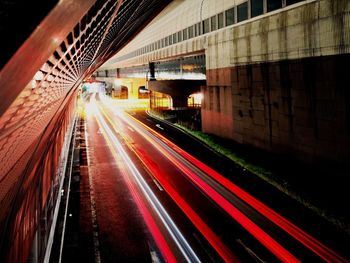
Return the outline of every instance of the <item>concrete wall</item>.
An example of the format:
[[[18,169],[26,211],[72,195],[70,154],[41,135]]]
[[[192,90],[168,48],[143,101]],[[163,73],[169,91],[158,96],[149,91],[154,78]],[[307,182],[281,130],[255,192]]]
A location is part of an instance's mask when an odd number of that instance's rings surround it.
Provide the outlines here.
[[[318,0],[320,1],[302,2],[298,5],[286,8],[260,16],[222,31],[217,31],[207,36],[206,56],[207,60],[206,69],[223,68],[237,65],[291,59],[342,54],[350,52],[350,1],[346,0]]]
[[[312,160],[334,160],[346,162],[350,159],[350,98],[348,89],[350,81],[349,73],[347,69],[350,64],[350,1],[334,1],[323,0],[305,4],[298,7],[261,18],[231,29],[208,36],[208,46],[206,50],[207,64],[207,88],[203,89],[205,103],[202,109],[202,123],[203,131],[232,139],[238,142],[277,152],[291,153]]]
[[[232,139],[238,142],[281,153],[291,153],[310,160],[332,160],[346,162],[350,159],[350,92],[349,88],[350,76],[346,65],[350,65],[350,55],[332,56],[291,60],[261,64],[246,65],[229,68],[208,70],[208,86],[203,89],[205,100],[202,110],[202,125],[203,131]]]

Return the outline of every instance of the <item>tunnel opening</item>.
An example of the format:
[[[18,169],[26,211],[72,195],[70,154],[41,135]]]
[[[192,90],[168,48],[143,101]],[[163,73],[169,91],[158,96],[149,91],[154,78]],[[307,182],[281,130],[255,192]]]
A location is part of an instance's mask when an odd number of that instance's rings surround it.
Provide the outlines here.
[[[166,94],[154,91],[151,91],[150,96],[150,108],[153,110],[158,112],[167,111],[171,110],[173,106],[173,102],[172,97]]]
[[[202,104],[203,96],[203,94],[199,92],[195,93],[194,93],[188,96],[187,101],[187,106],[190,108],[200,108]]]
[[[201,110],[202,94],[198,92],[192,94],[188,96],[179,97],[167,95],[167,94],[154,91],[151,91],[150,100],[150,110],[157,115],[173,123],[176,123],[185,127],[192,130],[201,130]]]

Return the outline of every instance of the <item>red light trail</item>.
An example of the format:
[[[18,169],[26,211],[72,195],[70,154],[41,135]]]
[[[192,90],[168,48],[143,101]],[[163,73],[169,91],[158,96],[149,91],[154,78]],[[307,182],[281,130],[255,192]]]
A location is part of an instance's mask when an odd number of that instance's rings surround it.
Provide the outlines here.
[[[328,262],[347,262],[345,259],[329,248],[283,217],[261,202],[233,183],[217,172],[182,149],[154,130],[145,125],[134,117],[130,116],[132,118],[150,132],[159,138],[170,147],[190,162],[221,184],[248,204],[281,228],[288,233],[323,259]]]
[[[133,151],[143,164],[148,171],[156,180],[203,236],[222,258],[225,262],[235,262],[239,260],[208,225],[203,220],[167,179],[164,173],[154,162],[148,152],[143,146],[133,142],[132,135],[128,134],[131,131],[139,134],[163,156],[168,160],[208,197],[220,207],[236,222],[241,226],[281,261],[286,262],[302,262],[299,258],[292,253],[238,208],[231,199],[231,195],[237,197],[255,211],[277,226],[319,257],[328,262],[348,262],[332,250],[280,215],[214,170],[193,156],[182,149],[160,134],[135,118],[120,111],[115,112],[111,105],[104,99],[104,104],[110,109],[106,111],[100,103],[96,108],[103,116],[115,132],[121,136],[129,149]],[[167,255],[167,249],[164,243],[158,240],[163,254]],[[125,133],[121,128],[124,122],[130,131]],[[110,110],[114,111],[119,118],[111,118]],[[158,235],[156,231],[152,230],[155,237]],[[143,212],[144,215],[147,220],[147,213]],[[142,212],[142,205],[138,204]],[[147,223],[151,227],[151,223]]]

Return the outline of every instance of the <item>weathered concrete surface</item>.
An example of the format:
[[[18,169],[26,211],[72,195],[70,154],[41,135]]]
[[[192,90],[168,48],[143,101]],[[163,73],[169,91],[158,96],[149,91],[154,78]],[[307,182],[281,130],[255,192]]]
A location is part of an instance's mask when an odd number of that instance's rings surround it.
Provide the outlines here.
[[[268,13],[258,19],[252,19],[242,25],[238,25],[223,31],[218,31],[208,35],[206,52],[207,62],[206,69],[222,68],[250,63],[257,63],[290,59],[298,59],[308,57],[342,54],[350,52],[350,1],[344,0],[321,0],[307,3],[272,14]]]
[[[349,66],[350,38],[350,2],[341,0],[336,1],[322,0],[309,3],[237,26],[208,36],[208,46],[206,50],[207,64],[207,89],[203,89],[204,95],[204,106],[202,110],[202,125],[204,131],[233,139],[238,142],[277,152],[290,153],[309,160],[332,160],[346,163],[350,158],[350,132],[349,128],[350,100],[348,88],[350,81],[349,75],[345,69]]]
[[[319,57],[260,64],[247,65],[221,69],[207,70],[207,87],[202,89],[205,103],[202,107],[202,131],[216,134],[220,136],[230,138],[238,142],[281,153],[293,153],[309,160],[332,160],[346,163],[350,158],[350,92],[349,88],[350,76],[347,71],[347,65],[350,65],[350,55]]]

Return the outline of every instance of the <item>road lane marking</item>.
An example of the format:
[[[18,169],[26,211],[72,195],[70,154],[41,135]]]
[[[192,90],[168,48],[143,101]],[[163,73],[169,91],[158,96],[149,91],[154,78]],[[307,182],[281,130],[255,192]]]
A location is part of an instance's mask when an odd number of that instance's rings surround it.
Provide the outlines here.
[[[153,181],[159,189],[160,191],[164,191],[164,190],[155,178],[153,178]]]
[[[253,251],[253,250],[246,245],[245,245],[243,241],[239,239],[236,239],[237,243],[238,243],[246,250],[248,254],[252,256],[256,262],[265,263],[267,262],[263,260]]]
[[[162,130],[164,130],[164,129],[163,126],[162,128],[160,124],[156,124],[156,127]]]

